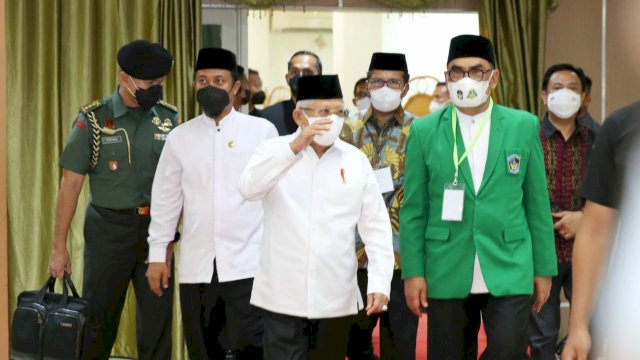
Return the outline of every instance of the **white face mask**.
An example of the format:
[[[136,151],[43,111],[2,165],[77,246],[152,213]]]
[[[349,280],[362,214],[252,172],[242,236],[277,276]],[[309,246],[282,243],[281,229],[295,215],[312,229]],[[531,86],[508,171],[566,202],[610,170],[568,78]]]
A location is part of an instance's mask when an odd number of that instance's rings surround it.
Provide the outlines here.
[[[547,98],[547,109],[561,119],[568,119],[574,116],[579,110],[582,102],[580,94],[568,89],[560,89],[549,94]]]
[[[331,146],[339,136],[342,130],[344,122],[344,118],[336,115],[331,115],[328,117],[309,117],[305,115],[307,118],[310,125],[319,120],[328,119],[332,120],[331,128],[327,131],[320,135],[316,135],[313,141],[317,144],[323,146]]]
[[[368,97],[363,97],[356,101],[356,106],[360,112],[366,112],[368,109],[371,103],[371,99]]]
[[[487,90],[489,86],[492,73],[486,81],[482,81],[474,80],[468,77],[466,77],[456,82],[448,82],[447,86],[449,90],[451,102],[458,108],[467,108],[480,106],[488,100],[489,96]]]
[[[441,109],[448,104],[448,102],[446,103],[439,102],[434,100],[432,100],[429,105],[429,109],[430,113],[433,113]]]
[[[374,108],[379,111],[384,112],[390,112],[396,109],[400,106],[401,100],[401,89],[392,89],[386,86],[382,86],[384,87],[374,90],[370,90],[371,99],[371,103]]]

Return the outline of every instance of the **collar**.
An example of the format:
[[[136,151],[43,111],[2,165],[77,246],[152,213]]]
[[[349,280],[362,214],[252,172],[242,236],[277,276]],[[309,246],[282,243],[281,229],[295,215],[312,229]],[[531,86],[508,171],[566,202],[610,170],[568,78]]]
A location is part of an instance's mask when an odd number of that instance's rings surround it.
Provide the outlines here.
[[[560,131],[550,122],[547,112],[541,122],[540,127],[543,134],[545,138],[549,138],[555,133]],[[570,138],[576,135],[582,135],[582,130],[583,124],[576,119],[576,127],[573,133]]]
[[[465,114],[460,111],[454,106],[459,124],[467,126],[472,122],[474,123],[477,122],[481,122],[489,109],[486,110],[478,114],[472,116],[470,115]],[[489,124],[491,121],[491,119],[489,119]],[[495,102],[494,104],[494,109],[495,107]]]
[[[222,128],[224,127],[231,122],[234,117],[235,117],[236,113],[236,112],[232,105],[230,113],[220,120],[219,124],[216,125],[216,123],[214,119],[209,117],[203,112],[201,115],[206,121],[207,126],[214,128]]]
[[[393,119],[401,126],[405,125],[404,124],[405,118],[405,114],[404,110],[402,106],[399,106],[395,111],[393,115]],[[370,105],[368,109],[363,117],[363,123],[367,123],[370,119],[374,118],[373,113],[373,109]],[[373,123],[377,126],[377,121]]]
[[[120,86],[119,84],[116,88],[115,92],[111,95],[111,99],[113,111],[113,115],[115,119],[122,116],[129,112],[129,108],[125,105],[119,93]]]

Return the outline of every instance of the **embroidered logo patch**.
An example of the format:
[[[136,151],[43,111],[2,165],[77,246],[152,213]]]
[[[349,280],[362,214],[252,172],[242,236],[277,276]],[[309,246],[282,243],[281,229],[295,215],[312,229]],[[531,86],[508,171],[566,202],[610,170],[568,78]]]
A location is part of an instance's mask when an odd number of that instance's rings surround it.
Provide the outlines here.
[[[507,156],[507,160],[508,170],[510,174],[518,174],[520,171],[521,156],[514,154]]]

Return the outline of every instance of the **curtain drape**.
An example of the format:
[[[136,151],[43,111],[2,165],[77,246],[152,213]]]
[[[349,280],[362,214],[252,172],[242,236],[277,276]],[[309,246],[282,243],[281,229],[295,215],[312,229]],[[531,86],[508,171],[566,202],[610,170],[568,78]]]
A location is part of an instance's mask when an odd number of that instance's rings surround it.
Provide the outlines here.
[[[22,290],[39,288],[45,280],[53,230],[55,204],[61,173],[57,163],[79,108],[90,101],[108,96],[115,88],[119,70],[116,59],[117,50],[126,43],[141,38],[161,43],[171,51],[176,62],[165,87],[166,100],[178,106],[183,119],[192,118],[195,108],[191,84],[195,55],[200,45],[201,0],[6,0],[7,90],[8,215],[9,297],[11,314],[15,308],[17,296]],[[74,283],[82,285],[83,253],[83,222],[88,194],[86,187],[80,195],[77,211],[69,233],[68,247],[72,260]],[[130,289],[114,351],[114,355],[136,357],[134,292]],[[178,309],[178,296],[176,296],[173,338],[174,358],[186,358]]]
[[[497,98],[501,104],[539,114],[541,109],[540,90],[544,71],[547,12],[558,4],[556,0],[479,0],[479,9],[480,34],[490,39],[495,47],[497,63],[501,78],[497,88]]]

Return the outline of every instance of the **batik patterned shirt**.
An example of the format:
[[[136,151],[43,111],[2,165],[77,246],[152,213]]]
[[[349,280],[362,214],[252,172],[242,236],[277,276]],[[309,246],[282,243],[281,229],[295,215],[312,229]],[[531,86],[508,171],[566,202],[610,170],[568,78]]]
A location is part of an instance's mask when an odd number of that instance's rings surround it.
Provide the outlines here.
[[[409,134],[410,126],[416,116],[404,111],[401,106],[392,117],[380,127],[370,108],[364,115],[346,119],[341,136],[343,140],[359,148],[368,158],[374,170],[390,167],[394,190],[382,194],[386,204],[392,227],[392,238],[395,257],[394,269],[401,269],[399,250],[399,214],[403,198],[403,187],[405,160],[405,145]],[[366,267],[367,260],[363,245],[358,236],[356,249],[358,256],[358,264],[360,268]]]
[[[594,143],[596,132],[583,122],[578,122],[574,132],[566,141],[560,131],[555,128],[546,115],[540,125],[540,137],[543,149],[550,201],[553,212],[566,211],[581,211],[584,205],[584,201],[579,194],[584,178],[589,155]],[[571,263],[574,239],[565,239],[555,230],[555,238],[558,263]]]

